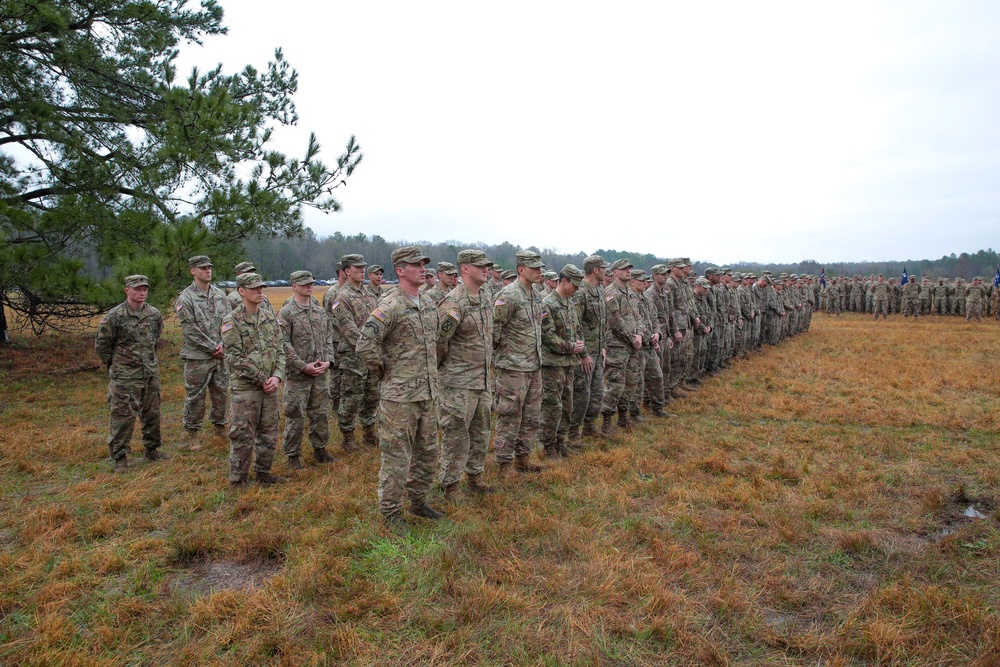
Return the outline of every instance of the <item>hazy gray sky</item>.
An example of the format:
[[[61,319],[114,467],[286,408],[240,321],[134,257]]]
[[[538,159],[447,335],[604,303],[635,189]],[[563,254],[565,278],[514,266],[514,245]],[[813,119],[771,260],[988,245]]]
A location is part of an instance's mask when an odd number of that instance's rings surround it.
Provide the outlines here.
[[[390,239],[503,242],[573,251],[616,247],[723,262],[760,261],[914,259],[1000,246],[1000,2],[994,2],[600,2],[334,2],[223,0],[230,34],[184,52],[184,65],[263,66],[279,45],[299,72],[298,127],[277,133],[277,147],[301,155],[310,129],[317,133],[330,163],[353,132],[367,155],[346,189],[339,192],[345,211],[328,216],[309,210],[306,222],[319,234],[366,232]]]

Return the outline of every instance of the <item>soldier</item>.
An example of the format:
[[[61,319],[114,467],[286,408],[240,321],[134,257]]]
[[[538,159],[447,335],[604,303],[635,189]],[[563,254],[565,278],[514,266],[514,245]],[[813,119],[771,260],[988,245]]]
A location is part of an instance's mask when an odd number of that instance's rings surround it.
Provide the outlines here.
[[[404,533],[409,529],[402,515],[405,494],[409,499],[411,514],[434,520],[445,515],[426,503],[426,496],[432,483],[438,460],[437,435],[439,427],[437,401],[439,397],[436,348],[439,329],[438,311],[432,301],[418,295],[425,267],[429,261],[416,246],[404,246],[393,251],[391,258],[399,283],[398,289],[386,295],[378,306],[373,309],[362,328],[355,352],[369,373],[380,380],[379,429],[380,466],[378,488],[379,509],[393,532]]]
[[[541,291],[540,295],[543,300],[556,289],[559,279],[559,275],[554,271],[547,271],[543,273],[543,281],[541,285]]]
[[[694,350],[693,329],[696,320],[691,311],[693,293],[686,280],[691,271],[690,263],[684,258],[673,258],[668,263],[670,275],[666,283],[672,298],[671,307],[673,320],[675,324],[674,337],[674,345],[670,357],[669,389],[675,398],[682,398],[687,395],[687,390],[692,388],[688,385],[681,384],[686,377],[687,368],[692,362]]]
[[[576,310],[571,300],[583,283],[585,273],[573,264],[567,264],[557,275],[556,287],[543,300],[541,328],[542,332],[541,369],[543,392],[540,423],[541,443],[547,457],[569,456],[571,452],[567,449],[566,440],[569,430],[573,401],[574,369],[579,366],[586,355],[586,346],[580,334]]]
[[[363,443],[372,448],[378,445],[374,428],[376,411],[379,402],[378,391],[378,379],[365,369],[355,352],[360,330],[375,307],[374,298],[362,289],[367,264],[361,254],[345,254],[340,261],[347,274],[347,281],[338,291],[331,310],[341,338],[337,353],[341,374],[341,393],[338,414],[338,425],[342,435],[342,448],[349,453],[356,449],[355,422],[360,420],[363,430]]]
[[[656,387],[659,379],[659,410],[651,398],[652,414],[658,417],[672,417],[677,416],[663,410],[664,403],[675,400],[668,394],[670,354],[673,343],[670,297],[670,292],[666,285],[669,272],[668,266],[658,263],[651,268],[650,284],[647,288],[645,294],[649,299],[651,319],[658,336],[659,350],[657,355],[651,355],[660,366],[659,375],[647,365],[644,379],[646,386]]]
[[[503,269],[499,263],[494,262],[490,271],[490,278],[486,284],[484,284],[483,289],[486,290],[483,294],[484,300],[488,295],[488,300],[491,304],[504,286],[502,279]]]
[[[954,304],[952,310],[952,314],[961,316],[965,314],[967,298],[967,287],[963,278],[959,277],[956,281],[954,288]]]
[[[502,286],[505,287],[511,284],[516,280],[517,280],[518,274],[515,270],[507,270],[502,273]]]
[[[431,269],[426,269],[424,277],[424,284],[421,288],[421,293],[424,293],[435,286],[437,282],[436,276],[436,272]]]
[[[252,273],[257,273],[257,270],[252,262],[248,261],[244,261],[236,265],[234,269],[237,279],[240,275]],[[229,312],[241,305],[241,298],[237,287],[227,296],[229,308]],[[274,316],[274,311],[272,305],[265,294],[259,308],[269,311]]]
[[[480,481],[490,441],[492,396],[489,373],[492,366],[493,342],[493,304],[483,292],[490,273],[491,264],[482,250],[467,249],[457,253],[462,282],[438,304],[439,326],[437,335],[438,375],[443,390],[441,398],[441,421],[442,447],[439,480],[447,500],[452,500],[464,471],[468,491],[481,495],[493,490]]]
[[[876,282],[873,287],[874,301],[874,318],[876,321],[881,313],[883,319],[887,319],[889,290],[883,274],[879,274]]]
[[[639,378],[636,391],[630,404],[630,417],[637,422],[645,421],[641,411],[641,405],[647,405],[653,415],[659,417],[665,416],[664,407],[662,369],[660,359],[660,340],[659,323],[656,317],[656,305],[646,291],[651,286],[652,277],[647,275],[645,271],[632,269],[630,284],[636,295],[636,302],[640,319],[640,331],[643,337],[643,346],[639,351]]]
[[[335,265],[337,282],[329,286],[322,298],[322,306],[331,321],[333,332],[334,350],[338,349],[340,345],[340,333],[333,314],[333,305],[336,301],[337,291],[347,282],[347,275],[338,261]],[[340,405],[341,387],[341,374],[338,360],[335,355],[327,372],[330,391],[330,412],[334,415],[338,414]]]
[[[611,286],[605,288],[604,296],[608,317],[608,339],[606,344],[605,377],[606,386],[602,410],[603,419],[601,435],[606,437],[614,435],[615,429],[613,423],[616,413],[618,426],[625,428],[630,426],[628,408],[638,384],[639,355],[643,342],[639,327],[636,297],[629,284],[633,265],[626,259],[620,259],[610,265],[615,278]]]
[[[330,396],[329,385],[329,370],[335,354],[332,323],[323,308],[312,296],[315,280],[309,271],[295,271],[290,276],[294,301],[285,305],[278,314],[277,320],[282,332],[286,363],[287,379],[284,393],[285,423],[283,446],[290,469],[302,469],[301,448],[304,435],[305,417],[309,418],[309,437],[316,463],[330,463],[335,459],[325,450],[329,439],[328,417]]]
[[[162,445],[160,426],[160,404],[161,398],[156,347],[163,329],[163,320],[160,311],[146,303],[149,286],[147,276],[132,275],[125,278],[126,300],[109,311],[100,322],[95,340],[96,353],[109,373],[108,399],[110,424],[107,442],[115,473],[125,473],[128,469],[127,457],[136,419],[141,423],[143,445],[146,459],[152,461],[170,459],[169,455],[158,450]]]
[[[494,303],[494,321],[493,344],[496,355],[497,412],[494,451],[501,476],[512,466],[519,472],[539,472],[541,467],[530,463],[529,458],[538,436],[542,393],[541,368],[542,340],[541,333],[542,303],[531,287],[540,280],[544,266],[539,254],[529,250],[521,250],[516,253],[517,279],[501,291]]]
[[[365,291],[372,299],[374,303],[378,303],[384,293],[382,287],[384,269],[380,265],[374,264],[367,268],[369,282],[365,287]]]
[[[904,319],[910,315],[917,319],[920,313],[920,286],[916,279],[910,279],[902,288],[901,296],[902,312]]]
[[[607,332],[607,314],[603,297],[603,279],[608,265],[600,255],[591,255],[584,260],[584,282],[573,299],[580,328],[579,336],[584,340],[586,351],[580,365],[574,368],[573,409],[570,420],[569,444],[575,447],[578,443],[577,436],[586,437],[596,435],[594,424],[600,413],[604,390],[604,361]]]
[[[983,310],[983,306],[986,299],[986,290],[981,277],[977,276],[973,279],[973,283],[965,289],[966,301],[965,308],[966,322],[970,321],[972,317],[976,318],[977,322],[981,322]]]
[[[438,263],[436,273],[438,280],[437,284],[424,292],[424,295],[431,299],[436,307],[458,283],[458,269],[451,263],[442,261]]]
[[[229,480],[232,486],[239,487],[247,485],[252,458],[257,482],[266,485],[284,482],[284,478],[270,473],[278,439],[279,421],[278,389],[284,378],[285,356],[281,332],[276,316],[262,307],[264,283],[258,273],[243,273],[237,279],[237,290],[241,297],[241,305],[223,319],[221,330],[229,376],[231,394],[229,428],[230,449]]]
[[[228,406],[227,386],[228,382],[220,330],[222,319],[232,310],[224,292],[211,284],[213,267],[209,257],[201,255],[189,258],[189,269],[194,281],[181,292],[176,301],[175,307],[185,341],[179,354],[184,364],[185,403],[183,421],[186,435],[180,446],[193,451],[199,449],[198,436],[201,430],[206,408],[206,392],[211,398],[212,405],[209,418],[219,436],[226,434]]]
[[[938,277],[938,283],[933,288],[933,312],[935,315],[942,316],[947,314],[947,297],[948,287],[944,282],[944,278]]]

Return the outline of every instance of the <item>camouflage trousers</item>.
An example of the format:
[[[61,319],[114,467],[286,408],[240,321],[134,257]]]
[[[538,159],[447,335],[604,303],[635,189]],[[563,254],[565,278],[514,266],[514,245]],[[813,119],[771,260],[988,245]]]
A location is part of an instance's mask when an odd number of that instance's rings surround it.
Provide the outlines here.
[[[920,313],[920,304],[918,300],[912,299],[904,299],[902,303],[902,313],[904,317],[912,315],[916,318]]]
[[[933,313],[936,315],[944,315],[948,314],[947,312],[946,299],[942,297],[934,297]]]
[[[142,435],[142,446],[149,451],[158,448],[162,443],[160,427],[160,409],[161,395],[159,377],[151,377],[145,379],[114,381],[109,382],[107,398],[110,416],[109,434],[107,441],[111,458],[117,460],[126,456],[129,452],[136,419],[140,420]]]
[[[690,377],[689,372],[694,354],[694,338],[692,330],[688,329],[681,332],[684,334],[680,341],[675,340],[675,345],[671,352],[671,366],[670,370],[671,390],[678,385],[684,380]]]
[[[972,317],[975,317],[977,321],[980,321],[983,314],[983,310],[981,301],[977,301],[967,300],[966,307],[966,322],[970,321]]]
[[[967,303],[966,299],[962,298],[956,298],[953,310],[953,314],[961,316],[964,315],[967,307]]]
[[[751,348],[758,348],[762,345],[761,334],[761,329],[763,317],[759,314],[755,314],[753,320],[753,327],[751,337]]]
[[[881,315],[885,320],[888,314],[888,303],[886,299],[875,299],[873,308],[874,310],[874,318],[877,319]]]
[[[439,481],[443,487],[459,482],[463,473],[473,475],[482,473],[490,442],[492,397],[488,391],[471,389],[445,387],[442,392],[440,421],[441,431],[441,455]]]
[[[329,396],[329,401],[330,413],[336,417],[339,413],[339,408],[341,400],[341,382],[342,374],[340,369],[334,361],[328,370]]]
[[[570,426],[580,426],[586,421],[595,421],[600,415],[604,392],[604,366],[598,354],[592,371],[589,375],[578,365],[574,371],[573,404],[570,422]]]
[[[309,423],[309,439],[314,452],[325,448],[329,440],[329,373],[324,374],[303,379],[289,379],[285,385],[284,396],[285,426],[283,436],[283,451],[289,458],[300,457],[304,438],[305,421],[308,416]]]
[[[628,405],[629,412],[634,415],[641,415],[641,407],[645,393],[645,377],[644,373],[647,356],[645,347],[637,351],[637,371],[636,375],[637,379],[636,386]]]
[[[185,399],[183,420],[184,428],[190,431],[201,430],[206,409],[206,394],[210,396],[212,405],[209,419],[213,424],[223,425],[227,424],[228,401],[228,377],[225,360],[213,358],[202,360],[184,359],[184,370]]]
[[[925,315],[931,314],[932,307],[930,299],[920,299],[920,314]]]
[[[607,365],[604,370],[605,388],[602,405],[601,413],[606,415],[627,410],[638,385],[639,367],[638,353],[634,351],[621,364]]]
[[[643,349],[642,369],[644,392],[641,400],[653,410],[662,410],[664,403],[664,387],[660,352],[652,348]],[[638,398],[632,400],[638,409]]]
[[[711,332],[706,335],[707,340],[706,342],[707,348],[704,363],[698,364],[699,371],[713,371],[717,369],[721,361],[722,349],[722,334],[721,330],[713,326]]]
[[[247,479],[250,471],[251,461],[257,474],[270,472],[276,449],[279,433],[279,407],[278,392],[268,394],[261,390],[233,392],[230,401],[229,438],[230,442],[229,471],[229,481],[240,482]]]
[[[734,357],[744,357],[749,349],[751,333],[751,323],[745,320],[742,326],[738,325],[735,331]]]
[[[573,366],[543,366],[541,370],[543,391],[541,405],[540,428],[540,442],[547,451],[560,443],[565,443],[569,428],[573,402]]]
[[[397,514],[403,509],[405,494],[415,506],[422,504],[432,484],[438,461],[437,433],[439,427],[436,400],[397,402],[381,400],[378,409],[380,464],[378,476],[378,501],[380,510],[385,517]]]
[[[363,427],[372,427],[375,423],[375,416],[379,403],[379,381],[374,375],[368,372],[360,374],[348,369],[341,369],[341,388],[340,403],[338,411],[338,425],[341,432],[354,431],[356,418]]]
[[[496,367],[496,402],[497,414],[494,441],[494,455],[497,463],[511,463],[515,456],[525,456],[531,453],[537,440],[540,426],[542,391],[541,371],[513,371]]]
[[[725,336],[722,357],[724,361],[733,357],[735,348],[736,336],[736,331],[735,322],[730,321],[725,324],[724,332]]]

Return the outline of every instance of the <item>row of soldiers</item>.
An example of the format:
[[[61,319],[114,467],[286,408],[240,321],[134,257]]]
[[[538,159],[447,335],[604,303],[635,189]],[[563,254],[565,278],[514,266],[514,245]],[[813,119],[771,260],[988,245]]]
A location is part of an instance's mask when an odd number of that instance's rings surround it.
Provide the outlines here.
[[[979,321],[985,315],[1000,319],[1000,288],[977,275],[968,285],[962,277],[950,282],[941,276],[935,281],[925,276],[921,281],[910,277],[905,283],[901,278],[886,278],[882,273],[877,276],[829,279],[818,294],[819,302],[825,313],[838,315],[842,312],[855,312],[872,314],[876,316],[901,313],[905,316],[936,315],[965,316],[968,322],[974,317]]]
[[[405,531],[404,500],[413,514],[435,520],[444,515],[426,502],[436,476],[448,501],[456,500],[464,476],[468,493],[483,494],[493,490],[481,480],[491,439],[499,476],[542,469],[530,459],[537,446],[548,459],[570,456],[593,435],[611,436],[643,419],[643,406],[652,417],[670,417],[664,406],[697,390],[703,376],[720,372],[734,359],[808,329],[814,304],[809,277],[744,274],[713,267],[696,277],[687,258],[676,258],[645,271],[622,259],[610,264],[595,254],[586,259],[582,270],[571,264],[547,275],[537,252],[518,252],[514,279],[503,285],[503,271],[478,250],[462,250],[455,264],[440,262],[430,282],[420,248],[406,245],[391,254],[398,285],[385,285],[382,267],[367,265],[362,255],[344,255],[338,265],[338,278],[319,302],[312,294],[315,280],[307,270],[291,273],[293,295],[276,313],[264,295],[264,283],[250,262],[238,266],[237,290],[228,297],[211,284],[212,263],[205,255],[191,258],[192,285],[179,295],[175,306],[184,336],[185,397],[183,449],[199,448],[207,396],[212,398],[211,422],[230,439],[229,480],[236,487],[248,483],[251,464],[259,484],[285,481],[271,472],[278,442],[279,388],[284,383],[284,450],[290,468],[301,468],[306,420],[315,462],[329,463],[328,413],[336,413],[345,452],[356,450],[355,427],[360,421],[363,444],[380,448],[379,507],[391,528]],[[144,301],[149,281],[140,275],[126,278],[126,302],[109,312],[98,329],[97,350],[110,372],[109,399],[112,421],[108,444],[117,472],[127,470],[128,442],[136,415],[143,420],[143,444],[149,459],[169,458],[159,450],[159,384],[154,345],[162,330],[162,316]]]

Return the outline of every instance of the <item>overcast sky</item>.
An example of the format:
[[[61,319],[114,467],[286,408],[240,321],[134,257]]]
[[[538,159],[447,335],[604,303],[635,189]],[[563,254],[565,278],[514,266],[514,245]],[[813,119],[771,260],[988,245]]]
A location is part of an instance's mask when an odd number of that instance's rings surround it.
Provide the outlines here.
[[[297,155],[303,153],[309,130],[316,132],[331,163],[351,133],[356,134],[366,158],[340,194],[341,214],[306,213],[307,223],[320,235],[363,232],[397,240],[509,242],[571,252],[613,247],[720,262],[759,261],[921,259],[1000,245],[1000,2],[616,2],[335,2],[222,0],[230,34],[184,52],[184,65],[264,66],[278,45],[299,73],[299,127],[278,134],[277,147]]]

